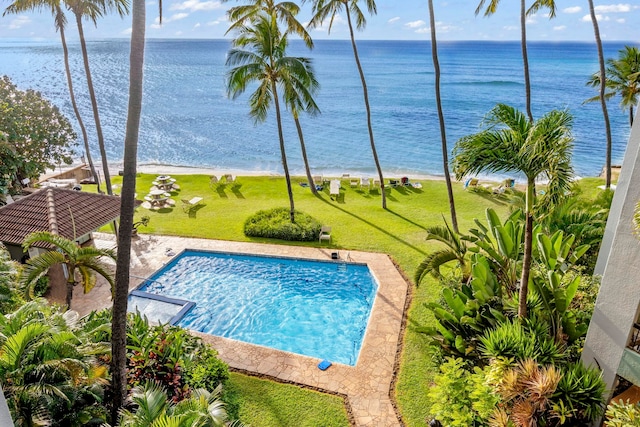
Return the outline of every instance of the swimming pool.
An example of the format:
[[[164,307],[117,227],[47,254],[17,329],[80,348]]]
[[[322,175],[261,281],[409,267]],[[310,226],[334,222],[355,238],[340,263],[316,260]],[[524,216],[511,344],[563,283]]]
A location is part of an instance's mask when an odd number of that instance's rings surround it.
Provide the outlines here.
[[[251,255],[240,255],[205,251],[187,250],[177,256],[163,268],[154,274],[137,289],[135,297],[140,298],[145,292],[181,301],[189,301],[196,304],[175,324],[202,332],[350,365],[356,364],[378,286],[367,265],[330,261],[319,261]]]

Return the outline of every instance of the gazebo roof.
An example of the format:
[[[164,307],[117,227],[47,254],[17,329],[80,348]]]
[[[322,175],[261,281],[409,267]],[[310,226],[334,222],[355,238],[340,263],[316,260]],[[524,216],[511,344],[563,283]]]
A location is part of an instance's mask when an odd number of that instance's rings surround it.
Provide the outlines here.
[[[120,197],[56,188],[45,188],[19,199],[13,203],[0,207],[0,242],[13,245],[20,245],[28,234],[38,231],[49,231],[69,239],[74,240],[105,225],[119,218],[120,214]]]

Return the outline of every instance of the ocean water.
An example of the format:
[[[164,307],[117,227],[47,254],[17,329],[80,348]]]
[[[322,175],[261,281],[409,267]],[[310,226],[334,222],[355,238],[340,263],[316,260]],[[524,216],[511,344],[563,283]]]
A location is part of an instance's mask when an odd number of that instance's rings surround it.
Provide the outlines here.
[[[138,156],[139,164],[160,164],[282,173],[275,114],[271,114],[265,123],[255,123],[249,115],[248,94],[233,100],[227,97],[225,57],[230,45],[228,40],[148,40],[146,50],[144,98]],[[369,91],[374,133],[381,165],[390,174],[442,174],[441,145],[434,93],[430,43],[426,41],[359,41],[358,45]],[[375,169],[369,143],[362,92],[349,40],[320,40],[311,53],[294,40],[290,54],[312,57],[321,87],[315,98],[322,112],[318,117],[300,116],[310,163],[314,172],[329,174],[346,172],[373,174]],[[519,42],[440,42],[441,82],[449,148],[461,137],[478,130],[484,116],[496,103],[502,102],[524,109],[524,89]],[[531,42],[529,48],[534,117],[553,109],[569,109],[574,115],[575,146],[573,160],[575,172],[586,177],[601,172],[605,157],[605,137],[601,110],[598,103],[583,104],[584,100],[598,94],[584,83],[598,69],[595,44],[568,42],[559,43]],[[128,40],[89,41],[88,48],[109,160],[116,163],[122,160],[128,89]],[[8,75],[19,87],[39,90],[56,104],[75,123],[64,75],[61,46],[55,41],[44,42],[0,40],[0,75]],[[87,95],[79,44],[69,45],[78,102],[91,138],[93,159],[99,159],[90,102]],[[613,162],[621,163],[629,133],[628,119],[615,100],[609,103],[613,137]],[[303,174],[303,167],[297,135],[290,115],[286,111],[283,116],[287,154],[291,173]],[[615,57],[624,43],[605,43],[605,57]]]

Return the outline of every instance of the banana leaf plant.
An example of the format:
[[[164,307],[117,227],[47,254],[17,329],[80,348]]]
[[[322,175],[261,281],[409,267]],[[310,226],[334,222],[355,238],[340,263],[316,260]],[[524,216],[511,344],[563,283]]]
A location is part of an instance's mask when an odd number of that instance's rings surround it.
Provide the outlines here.
[[[587,252],[589,245],[581,245],[572,250],[575,239],[575,235],[569,235],[565,237],[563,232],[559,230],[550,237],[540,232],[536,237],[538,254],[537,258],[540,265],[540,271],[532,275],[531,289],[540,296],[542,312],[541,314],[548,320],[551,328],[551,333],[557,342],[573,342],[586,334],[588,324],[577,324],[575,314],[571,310],[571,305],[580,284],[580,275],[568,275],[579,258]]]
[[[478,358],[478,341],[487,328],[491,328],[506,320],[502,312],[501,288],[495,276],[490,267],[489,262],[483,255],[473,254],[471,260],[472,279],[467,283],[462,285],[460,290],[445,288],[442,292],[443,303],[429,303],[424,305],[436,316],[436,327],[420,327],[417,331],[425,333],[434,338],[434,343],[441,346],[446,352],[465,358]]]

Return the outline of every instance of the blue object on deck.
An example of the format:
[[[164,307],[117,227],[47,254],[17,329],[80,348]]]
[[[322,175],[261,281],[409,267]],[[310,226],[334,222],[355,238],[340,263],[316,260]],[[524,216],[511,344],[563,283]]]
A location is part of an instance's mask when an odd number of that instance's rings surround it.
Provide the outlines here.
[[[325,359],[318,364],[318,368],[323,371],[324,371],[332,365],[333,364],[329,361]]]

